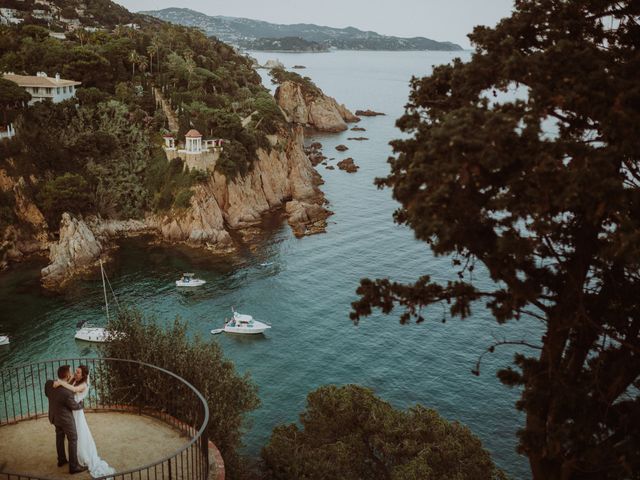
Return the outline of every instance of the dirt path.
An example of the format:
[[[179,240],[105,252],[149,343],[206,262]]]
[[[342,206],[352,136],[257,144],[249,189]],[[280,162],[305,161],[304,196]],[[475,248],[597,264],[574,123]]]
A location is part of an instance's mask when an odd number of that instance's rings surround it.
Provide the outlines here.
[[[178,120],[175,113],[171,107],[169,103],[165,98],[162,93],[158,88],[154,87],[153,90],[155,97],[161,104],[164,113],[168,120],[169,130],[174,133],[177,133],[179,129],[179,125]]]

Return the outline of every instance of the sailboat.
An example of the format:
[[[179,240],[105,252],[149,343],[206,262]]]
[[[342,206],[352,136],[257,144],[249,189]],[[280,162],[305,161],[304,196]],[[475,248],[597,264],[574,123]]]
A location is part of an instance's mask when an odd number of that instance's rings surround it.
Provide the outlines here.
[[[82,321],[77,324],[77,330],[75,335],[75,339],[89,342],[102,343],[109,341],[114,337],[116,333],[108,331],[105,327],[98,327],[88,323],[86,321]],[[102,259],[100,261],[101,275],[102,279],[107,323],[109,320],[109,307],[106,289],[106,282],[108,280],[104,271]]]

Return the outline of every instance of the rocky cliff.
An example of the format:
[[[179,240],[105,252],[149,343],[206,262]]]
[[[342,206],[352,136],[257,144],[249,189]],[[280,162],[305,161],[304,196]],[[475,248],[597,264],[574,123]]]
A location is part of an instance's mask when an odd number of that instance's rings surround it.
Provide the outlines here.
[[[233,247],[228,230],[245,228],[259,223],[263,214],[274,208],[285,206],[292,227],[297,235],[304,235],[322,229],[329,213],[323,206],[324,196],[317,186],[321,180],[303,150],[302,130],[298,127],[289,135],[279,137],[276,146],[270,152],[260,149],[252,170],[246,176],[229,182],[225,176],[215,171],[206,184],[195,187],[190,208],[185,210],[149,220],[161,233],[164,238],[173,241],[180,241],[195,245],[204,245],[217,250],[227,250]],[[310,214],[305,217],[295,214],[302,210]]]
[[[20,261],[26,255],[41,251],[45,251],[48,247],[47,224],[42,214],[30,198],[23,178],[16,179],[9,176],[5,171],[0,169],[0,191],[10,196],[13,200],[11,209],[14,217],[14,223],[0,229],[0,270],[6,268],[10,262]]]
[[[281,83],[277,89],[275,95],[276,100],[289,122],[300,124],[323,132],[340,132],[348,129],[347,122],[356,122],[360,119],[344,106],[340,104],[333,98],[321,93],[307,91],[300,83],[288,80]]]
[[[302,129],[296,126],[291,134],[279,137],[275,146],[270,152],[259,150],[258,157],[251,171],[244,177],[230,181],[222,174],[214,172],[207,183],[195,187],[189,208],[160,214],[150,214],[143,220],[106,220],[94,217],[83,220],[64,214],[61,222],[59,240],[49,246],[50,265],[41,270],[43,285],[53,288],[60,287],[73,276],[91,267],[117,237],[147,233],[153,234],[166,241],[184,243],[218,252],[231,252],[236,248],[229,231],[249,227],[260,222],[263,214],[273,208],[283,207],[289,222],[296,236],[308,235],[324,231],[327,217],[331,214],[324,206],[325,200],[317,185],[321,183],[319,175],[312,166],[303,149]]]

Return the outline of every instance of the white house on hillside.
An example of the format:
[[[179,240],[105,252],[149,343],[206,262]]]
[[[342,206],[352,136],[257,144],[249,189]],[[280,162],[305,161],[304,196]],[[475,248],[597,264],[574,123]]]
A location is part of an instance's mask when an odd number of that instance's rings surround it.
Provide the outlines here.
[[[46,73],[42,72],[38,72],[36,76],[17,75],[12,73],[2,74],[3,78],[14,82],[25,89],[32,97],[29,103],[31,105],[37,102],[49,99],[55,104],[76,96],[76,88],[81,82],[70,80],[61,79],[58,73],[55,77],[48,77]]]
[[[0,24],[10,25],[11,24],[18,24],[23,23],[24,19],[20,17],[20,13],[18,10],[9,8],[0,8]]]

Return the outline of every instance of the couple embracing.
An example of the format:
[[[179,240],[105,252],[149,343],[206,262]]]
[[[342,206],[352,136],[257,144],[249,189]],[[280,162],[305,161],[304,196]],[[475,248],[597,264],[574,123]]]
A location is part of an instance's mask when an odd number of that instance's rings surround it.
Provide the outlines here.
[[[88,471],[94,478],[114,474],[115,470],[98,456],[95,443],[87,423],[83,408],[83,400],[87,397],[90,386],[88,366],[80,365],[72,375],[70,365],[65,365],[58,368],[57,374],[58,380],[48,380],[45,385],[45,393],[49,400],[49,420],[55,426],[56,436],[56,447],[59,467],[69,464],[69,472],[73,474]],[[67,460],[64,443],[65,436],[67,438],[69,455]]]

